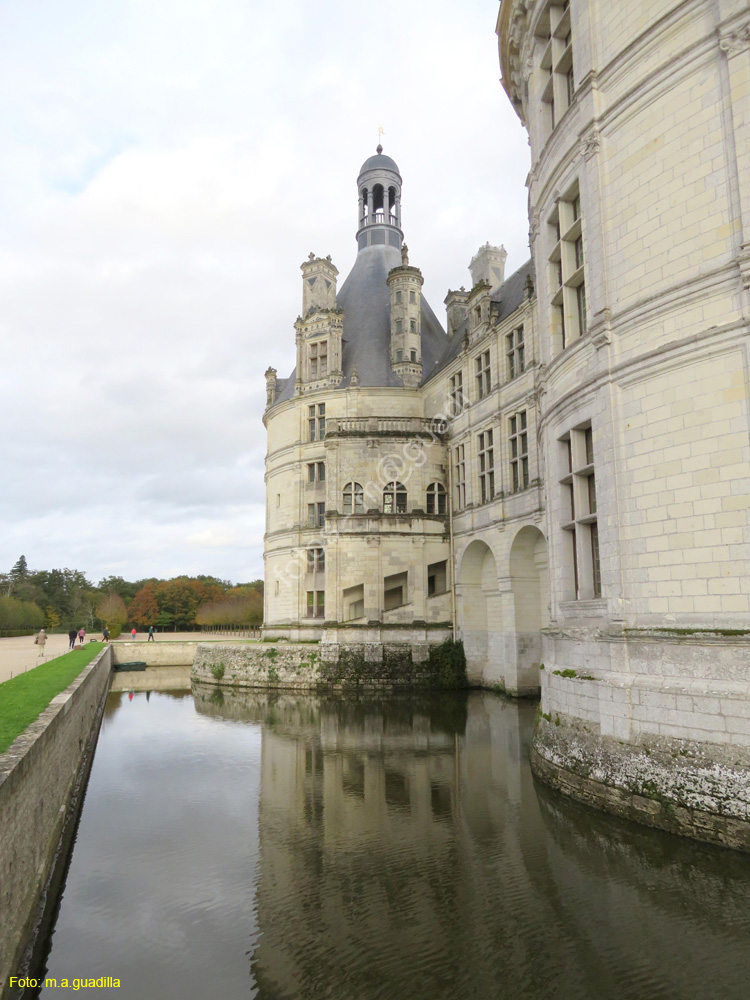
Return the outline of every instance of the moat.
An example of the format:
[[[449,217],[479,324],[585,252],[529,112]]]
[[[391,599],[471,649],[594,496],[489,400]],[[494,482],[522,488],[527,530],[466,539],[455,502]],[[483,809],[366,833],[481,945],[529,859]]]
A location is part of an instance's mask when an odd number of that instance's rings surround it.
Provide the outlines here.
[[[57,978],[118,977],[120,1000],[164,997],[278,1000],[497,1000],[501,998],[733,1000],[747,997],[750,962],[750,858],[643,828],[586,810],[549,792],[532,777],[527,760],[536,707],[490,694],[345,698],[230,691],[201,686],[191,690],[110,693],[75,844],[44,966],[31,974]],[[51,999],[80,993],[48,987],[24,995]]]

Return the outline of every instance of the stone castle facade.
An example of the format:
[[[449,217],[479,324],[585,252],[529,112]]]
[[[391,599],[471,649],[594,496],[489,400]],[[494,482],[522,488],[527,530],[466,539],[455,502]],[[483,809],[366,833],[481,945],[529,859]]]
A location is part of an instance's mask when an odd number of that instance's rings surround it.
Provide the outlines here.
[[[331,259],[312,256],[303,265],[303,306],[296,328],[297,367],[286,381],[268,369],[266,634],[376,644],[397,640],[423,645],[454,634],[464,642],[471,681],[521,695],[541,689],[543,714],[535,749],[538,772],[559,785],[603,748],[696,745],[709,761],[750,763],[750,656],[748,340],[750,329],[750,18],[744,0],[568,0],[502,0],[497,27],[504,87],[528,131],[532,156],[529,190],[531,260],[506,279],[503,248],[483,246],[471,263],[472,287],[448,292],[445,331],[422,296],[422,277],[403,244],[400,172],[380,148],[359,171],[358,258],[340,291]],[[653,779],[630,761],[596,779],[635,796]],[[712,811],[699,794],[700,778],[684,771],[678,807]]]

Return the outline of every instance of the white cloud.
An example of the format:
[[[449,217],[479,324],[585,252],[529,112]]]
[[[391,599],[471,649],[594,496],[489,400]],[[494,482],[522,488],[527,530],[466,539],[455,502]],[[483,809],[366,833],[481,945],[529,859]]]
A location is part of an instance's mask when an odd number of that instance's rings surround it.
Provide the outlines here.
[[[468,283],[467,261],[485,240],[505,243],[512,271],[527,257],[524,177],[528,168],[527,139],[500,87],[492,4],[471,0],[457,9],[454,0],[386,0],[377,11],[343,0],[315,5],[265,0],[116,0],[111,3],[8,0],[0,7],[0,157],[0,419],[5,430],[0,569],[9,567],[23,551],[32,567],[76,566],[95,579],[114,572],[133,578],[190,571],[243,580],[262,575],[264,369],[272,363],[284,377],[294,364],[293,326],[300,300],[299,265],[309,251],[332,255],[343,280],[355,259],[356,171],[377,143],[377,126],[385,126],[384,147],[398,161],[404,180],[404,223],[412,259],[425,273],[425,295],[440,316],[446,288]]]

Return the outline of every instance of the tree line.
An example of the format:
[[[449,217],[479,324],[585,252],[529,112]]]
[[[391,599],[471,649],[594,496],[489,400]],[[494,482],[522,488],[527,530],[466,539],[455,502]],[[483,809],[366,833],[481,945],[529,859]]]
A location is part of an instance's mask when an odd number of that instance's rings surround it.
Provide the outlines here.
[[[82,571],[66,569],[30,570],[23,554],[9,572],[0,574],[0,632],[26,631],[44,627],[50,631],[85,628],[89,631],[98,631],[106,625],[115,637],[125,625],[142,629],[152,626],[159,630],[191,630],[202,625],[244,625],[252,627],[261,625],[263,614],[263,582],[259,580],[237,585],[211,576],[182,576],[167,580],[151,578],[130,582],[118,576],[108,576],[94,586]]]

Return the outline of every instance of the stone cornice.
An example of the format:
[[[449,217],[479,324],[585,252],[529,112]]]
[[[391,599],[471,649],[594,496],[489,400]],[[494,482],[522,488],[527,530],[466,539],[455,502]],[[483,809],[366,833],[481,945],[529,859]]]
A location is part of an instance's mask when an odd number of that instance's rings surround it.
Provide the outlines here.
[[[536,0],[502,0],[496,27],[499,43],[499,50],[502,75],[502,85],[522,122],[527,126],[526,111],[526,102],[528,71],[524,64],[525,38]]]

